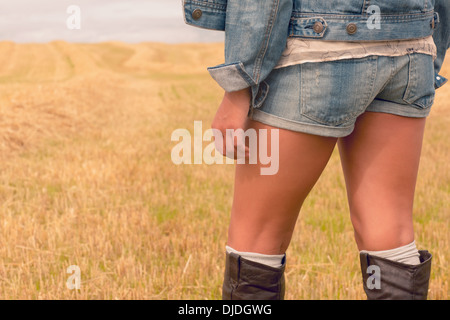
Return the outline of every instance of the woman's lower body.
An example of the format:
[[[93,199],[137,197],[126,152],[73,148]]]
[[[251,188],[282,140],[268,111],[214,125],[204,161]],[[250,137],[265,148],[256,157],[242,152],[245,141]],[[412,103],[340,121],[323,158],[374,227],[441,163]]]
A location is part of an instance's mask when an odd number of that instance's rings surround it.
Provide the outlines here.
[[[371,56],[367,58],[317,63],[308,63],[274,70],[265,82],[269,90],[262,106],[251,110],[246,129],[262,130],[279,130],[277,141],[268,141],[268,150],[278,150],[278,173],[271,175],[261,175],[262,164],[236,164],[235,185],[227,245],[227,257],[223,293],[223,299],[282,299],[284,295],[284,269],[286,262],[285,253],[289,245],[302,204],[322,173],[336,145],[338,146],[346,185],[351,219],[360,256],[363,285],[369,299],[426,299],[431,261],[431,254],[415,249],[412,213],[416,181],[426,118],[434,99],[434,78],[432,57],[424,54],[412,54],[398,57]]]

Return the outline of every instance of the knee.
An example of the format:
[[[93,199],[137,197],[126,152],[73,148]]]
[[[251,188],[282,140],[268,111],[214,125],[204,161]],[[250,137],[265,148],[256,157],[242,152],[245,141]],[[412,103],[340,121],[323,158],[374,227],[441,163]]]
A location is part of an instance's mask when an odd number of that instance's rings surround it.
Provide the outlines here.
[[[243,228],[243,226],[230,226],[228,234],[228,245],[237,250],[243,252],[252,252],[264,254],[284,254],[288,248],[292,235],[292,230],[278,230],[271,227],[263,228],[265,227],[257,228],[254,225],[253,228]]]
[[[379,220],[375,219],[366,219],[364,220],[352,218],[352,222],[354,229],[355,239],[359,250],[373,250],[373,251],[390,249],[405,245],[412,242],[414,239],[412,220],[408,219],[384,219]]]

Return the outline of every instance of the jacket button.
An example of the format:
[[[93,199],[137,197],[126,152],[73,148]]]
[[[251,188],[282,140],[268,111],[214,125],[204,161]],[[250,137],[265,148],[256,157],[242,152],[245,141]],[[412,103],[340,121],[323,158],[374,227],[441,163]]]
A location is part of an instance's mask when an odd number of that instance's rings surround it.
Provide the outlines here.
[[[351,23],[347,25],[346,29],[347,33],[351,35],[356,33],[357,31],[357,25],[355,23]]]
[[[202,10],[198,9],[195,9],[192,13],[192,18],[195,20],[197,20],[201,18],[202,14]]]
[[[323,24],[319,21],[318,21],[314,23],[313,28],[314,32],[318,33],[318,34],[322,32],[324,28]]]

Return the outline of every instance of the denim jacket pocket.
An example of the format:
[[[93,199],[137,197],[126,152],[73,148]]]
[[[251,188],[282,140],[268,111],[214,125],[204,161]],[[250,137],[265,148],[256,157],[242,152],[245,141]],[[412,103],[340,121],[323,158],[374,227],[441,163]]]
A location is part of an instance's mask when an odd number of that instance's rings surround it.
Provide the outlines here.
[[[434,101],[435,93],[435,77],[433,61],[431,56],[422,54],[414,53],[416,54],[409,54],[409,66],[408,83],[403,98],[405,102],[416,107],[425,109],[431,107]]]

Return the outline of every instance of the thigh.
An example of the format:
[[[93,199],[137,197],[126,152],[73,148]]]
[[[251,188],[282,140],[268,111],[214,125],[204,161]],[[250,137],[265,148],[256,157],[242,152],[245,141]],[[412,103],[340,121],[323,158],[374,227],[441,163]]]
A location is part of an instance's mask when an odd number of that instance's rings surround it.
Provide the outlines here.
[[[410,243],[414,238],[413,232],[412,217],[414,195],[425,124],[425,118],[410,118],[384,113],[366,112],[357,120],[354,132],[350,135],[339,140],[339,148],[346,184],[352,222],[354,226],[356,239],[359,249],[372,250],[385,250]]]
[[[337,140],[336,138],[324,137],[276,128],[248,119],[248,128],[254,128],[260,137],[261,128],[268,130],[268,136],[271,137],[271,130],[278,130],[278,137],[277,141],[268,140],[268,149],[271,153],[278,152],[278,170],[276,174],[268,175],[261,175],[261,168],[266,166],[260,162],[260,158],[256,164],[236,164],[234,194],[229,232],[228,245],[237,250],[273,254],[284,253],[290,240],[300,208],[304,200],[316,182],[327,163],[334,148]]]

